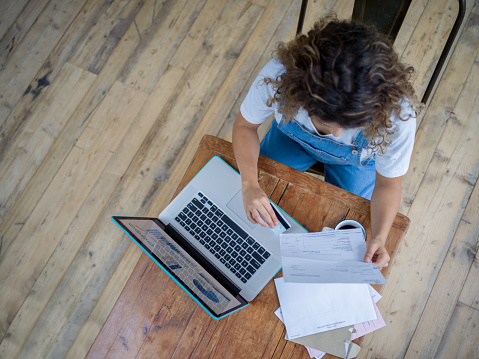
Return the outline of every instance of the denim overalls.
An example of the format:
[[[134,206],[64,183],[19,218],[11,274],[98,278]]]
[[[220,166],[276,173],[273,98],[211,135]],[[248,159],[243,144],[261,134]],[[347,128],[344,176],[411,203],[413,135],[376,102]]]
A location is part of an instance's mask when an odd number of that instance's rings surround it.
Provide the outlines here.
[[[260,154],[304,172],[318,161],[324,163],[325,181],[370,200],[374,188],[376,172],[375,167],[375,160],[368,158],[361,162],[360,158],[362,149],[368,148],[368,142],[364,137],[362,131],[358,134],[351,145],[343,144],[327,138],[309,132],[300,124],[294,120],[287,122],[282,121],[278,124],[274,119],[271,127],[261,143]]]

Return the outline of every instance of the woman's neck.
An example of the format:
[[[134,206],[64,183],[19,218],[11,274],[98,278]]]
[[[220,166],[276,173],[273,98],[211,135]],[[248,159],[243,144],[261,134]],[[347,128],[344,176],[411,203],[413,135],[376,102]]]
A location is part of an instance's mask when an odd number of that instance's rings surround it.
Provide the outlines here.
[[[331,134],[331,130],[327,127],[323,125],[316,122],[317,121],[312,121],[312,122],[314,126],[318,132],[319,134],[324,135],[329,135]]]

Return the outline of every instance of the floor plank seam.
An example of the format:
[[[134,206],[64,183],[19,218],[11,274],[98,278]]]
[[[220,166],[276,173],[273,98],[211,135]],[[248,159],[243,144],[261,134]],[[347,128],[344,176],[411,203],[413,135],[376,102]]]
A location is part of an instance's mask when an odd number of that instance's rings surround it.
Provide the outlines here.
[[[474,311],[479,313],[479,309],[472,306],[464,303],[458,300],[457,303],[457,304],[468,308]],[[452,313],[451,316],[452,318]]]

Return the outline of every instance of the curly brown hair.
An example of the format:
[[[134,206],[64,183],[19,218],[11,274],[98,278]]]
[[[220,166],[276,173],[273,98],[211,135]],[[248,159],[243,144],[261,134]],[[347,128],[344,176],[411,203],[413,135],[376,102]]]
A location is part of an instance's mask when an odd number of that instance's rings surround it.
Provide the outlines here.
[[[393,131],[390,119],[392,113],[401,113],[401,100],[405,97],[416,103],[416,97],[412,86],[409,81],[414,71],[413,67],[404,65],[400,62],[391,42],[386,35],[380,33],[372,26],[352,21],[338,20],[334,13],[318,21],[306,35],[300,34],[293,41],[286,43],[279,43],[275,52],[280,62],[284,65],[286,72],[275,79],[265,79],[266,83],[272,84],[275,90],[275,96],[268,101],[268,106],[277,102],[285,120],[290,121],[302,107],[311,117],[316,117],[324,122],[334,122],[345,128],[364,127],[365,137],[370,141],[370,147],[377,149],[383,154],[390,142],[388,137]]]

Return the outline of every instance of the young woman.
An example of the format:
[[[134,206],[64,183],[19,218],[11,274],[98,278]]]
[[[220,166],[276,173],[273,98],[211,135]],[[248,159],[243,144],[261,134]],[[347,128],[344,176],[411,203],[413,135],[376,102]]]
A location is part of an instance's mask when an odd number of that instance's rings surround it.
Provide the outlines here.
[[[280,43],[276,52],[277,56],[263,68],[248,92],[233,126],[233,147],[241,175],[244,206],[248,218],[251,222],[273,227],[279,224],[265,194],[258,185],[257,161],[259,153],[304,172],[318,161],[325,163],[325,181],[371,200],[371,223],[372,237],[367,243],[366,263],[372,261],[380,268],[388,266],[389,256],[384,245],[401,201],[401,178],[407,171],[413,147],[416,127],[416,115],[412,103],[415,99],[414,91],[409,81],[413,68],[400,63],[390,41],[372,27],[348,21],[339,21],[332,15],[319,21],[307,35],[300,35],[288,43]],[[273,113],[275,118],[271,127],[260,145],[257,129]]]

